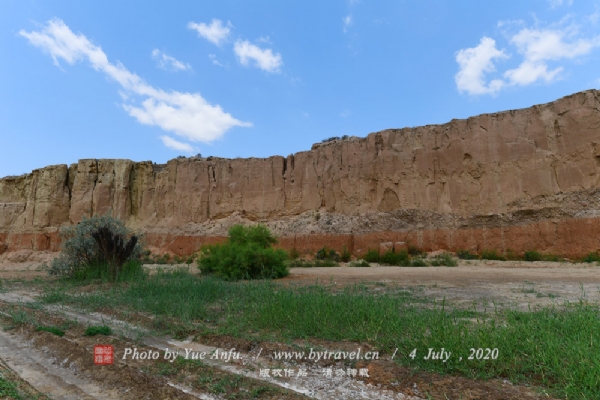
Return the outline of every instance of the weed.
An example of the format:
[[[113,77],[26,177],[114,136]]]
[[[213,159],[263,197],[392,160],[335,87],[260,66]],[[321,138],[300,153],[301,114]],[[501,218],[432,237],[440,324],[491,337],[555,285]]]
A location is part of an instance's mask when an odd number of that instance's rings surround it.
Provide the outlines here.
[[[458,250],[456,253],[456,254],[459,259],[472,260],[477,259],[480,257],[476,254],[472,253],[467,250]]]
[[[600,255],[596,252],[590,252],[582,261],[587,263],[600,262]]]
[[[61,329],[57,327],[53,326],[40,326],[36,328],[36,331],[43,331],[48,332],[61,337],[64,336],[65,332]]]
[[[336,251],[325,246],[316,252],[315,259],[320,260],[328,260],[338,262],[340,261],[340,256]]]
[[[289,253],[289,259],[291,260],[295,260],[299,258],[300,258],[300,254],[298,250],[295,247],[291,249]]]
[[[529,261],[533,262],[536,261],[541,261],[542,259],[542,255],[538,252],[534,250],[530,251],[526,251],[523,258],[525,261]]]
[[[399,251],[401,252],[396,253],[391,250],[389,250],[380,257],[380,263],[395,266],[406,266],[410,264],[409,257],[409,253],[405,250]]]
[[[454,259],[450,253],[444,252],[433,257],[431,261],[430,262],[431,266],[444,266],[453,267],[458,265],[458,263],[456,259]]]
[[[348,264],[348,267],[370,267],[370,264],[366,261],[363,259],[359,260],[357,260],[353,261]]]
[[[351,253],[348,249],[346,245],[344,245],[342,251],[340,258],[342,262],[349,262],[351,258]]]
[[[372,249],[368,249],[367,253],[362,257],[363,259],[364,260],[370,263],[379,263],[380,261],[380,255],[378,251]]]
[[[489,260],[506,261],[505,257],[497,253],[496,250],[483,250],[481,253],[480,258],[483,260]]]
[[[101,325],[103,326],[91,326],[87,328],[84,334],[86,336],[94,336],[100,334],[107,336],[111,336],[112,332],[111,328],[105,325]]]
[[[414,258],[414,259],[410,261],[410,266],[413,267],[427,267],[428,265],[426,261],[423,258],[419,257],[418,258]]]

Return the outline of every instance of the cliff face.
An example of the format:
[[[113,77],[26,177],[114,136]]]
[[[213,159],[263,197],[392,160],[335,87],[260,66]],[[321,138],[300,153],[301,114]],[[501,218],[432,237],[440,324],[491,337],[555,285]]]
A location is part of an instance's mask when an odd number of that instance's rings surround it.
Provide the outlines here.
[[[285,158],[276,156],[265,159],[239,159],[199,158],[175,159],[163,165],[125,160],[80,160],[77,164],[52,166],[37,170],[25,176],[0,179],[0,240],[17,249],[17,235],[46,235],[52,243],[57,227],[78,222],[83,217],[109,212],[125,221],[130,227],[161,235],[216,236],[226,233],[226,223],[219,229],[219,221],[247,220],[266,221],[281,234],[371,234],[379,232],[413,232],[425,229],[448,229],[452,230],[507,227],[543,221],[559,221],[576,218],[596,218],[595,211],[600,209],[595,191],[600,185],[600,91],[590,90],[560,99],[554,102],[525,109],[482,115],[441,125],[389,130],[370,134],[365,138],[353,138],[314,145],[311,151],[300,152]],[[326,221],[302,222],[307,212],[317,212],[329,217]]]

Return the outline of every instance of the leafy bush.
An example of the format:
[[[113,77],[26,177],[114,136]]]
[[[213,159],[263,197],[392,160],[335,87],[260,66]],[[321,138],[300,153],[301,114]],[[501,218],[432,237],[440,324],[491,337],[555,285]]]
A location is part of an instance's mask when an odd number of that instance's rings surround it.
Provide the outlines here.
[[[458,250],[456,253],[456,254],[459,259],[472,260],[477,259],[480,257],[476,254],[472,253],[467,250]]]
[[[328,260],[337,262],[340,260],[340,256],[336,251],[325,246],[321,249],[316,252],[315,258],[318,260]]]
[[[229,238],[227,243],[221,244],[204,246],[201,251],[201,256],[197,261],[198,266],[203,274],[213,274],[218,277],[228,280],[253,279],[274,279],[289,275],[289,271],[285,262],[289,257],[284,250],[271,248],[272,244],[276,243],[276,239],[264,225],[259,225],[247,227],[242,225],[235,225],[229,229]]]
[[[481,259],[484,260],[491,260],[506,261],[505,257],[499,254],[494,250],[483,250],[481,253]]]
[[[342,251],[340,258],[342,262],[349,262],[351,258],[351,253],[348,249],[346,245],[344,245]]]
[[[444,253],[434,256],[430,262],[431,266],[446,266],[453,267],[458,265],[458,263],[456,259],[454,259],[450,253],[444,252]]]
[[[366,254],[362,257],[362,259],[370,263],[379,263],[380,261],[380,255],[378,251],[377,250],[369,249]]]
[[[387,251],[387,252],[380,256],[380,263],[395,266],[406,266],[410,265],[409,256],[407,251],[403,250],[397,253],[396,253],[391,250]]]
[[[53,260],[49,270],[50,274],[70,277],[93,274],[95,273],[89,269],[105,268],[107,264],[125,262],[129,260],[138,260],[142,252],[142,244],[138,241],[131,246],[133,234],[126,228],[123,222],[109,215],[89,217],[83,218],[81,222],[75,226],[65,227],[60,229],[61,245],[61,253],[59,257]],[[123,253],[119,253],[118,257],[110,253],[112,249],[122,250],[129,246],[126,256],[122,259]],[[119,273],[119,270],[123,264],[115,268],[114,280]],[[103,248],[102,243],[103,239],[106,246]],[[98,236],[96,240],[93,235]]]
[[[424,267],[428,266],[428,265],[423,258],[416,258],[412,260],[409,265],[413,267]]]
[[[540,261],[542,260],[542,256],[539,252],[535,251],[526,251],[524,254],[524,260],[527,261]]]

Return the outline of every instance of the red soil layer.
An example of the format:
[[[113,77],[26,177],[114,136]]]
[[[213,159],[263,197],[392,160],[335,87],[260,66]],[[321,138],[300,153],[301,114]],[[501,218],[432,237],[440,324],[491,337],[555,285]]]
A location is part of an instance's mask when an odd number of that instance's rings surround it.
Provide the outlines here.
[[[364,254],[368,249],[379,249],[382,243],[392,243],[398,246],[413,245],[426,251],[443,250],[454,251],[464,249],[477,252],[487,249],[503,252],[511,250],[517,253],[533,250],[570,257],[582,257],[592,250],[600,249],[600,218],[584,218],[553,221],[550,220],[521,225],[492,228],[468,228],[455,230],[443,229],[418,230],[406,232],[395,232],[391,231],[363,234],[316,234],[281,237],[278,246],[289,250],[295,248],[301,253],[314,253],[325,245],[341,252],[345,245],[354,255]],[[226,237],[186,236],[148,233],[145,237],[145,243],[155,252],[166,252],[181,256],[189,255],[199,250],[203,245],[223,242]],[[60,251],[60,236],[56,233],[38,233],[12,234],[0,233],[0,252],[24,250],[39,250]]]

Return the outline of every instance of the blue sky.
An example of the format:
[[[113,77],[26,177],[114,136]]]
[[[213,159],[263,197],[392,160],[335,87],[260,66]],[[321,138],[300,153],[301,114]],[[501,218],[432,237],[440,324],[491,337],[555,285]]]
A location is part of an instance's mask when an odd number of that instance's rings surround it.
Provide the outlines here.
[[[23,174],[47,165],[72,163],[82,158],[122,158],[163,163],[176,156],[263,157],[290,154],[310,149],[311,145],[331,136],[354,135],[363,137],[378,130],[442,123],[479,114],[528,107],[600,85],[600,0],[478,1],[439,0],[391,1],[344,0],[336,1],[126,1],[122,2],[80,1],[3,0],[0,23],[0,176]]]

